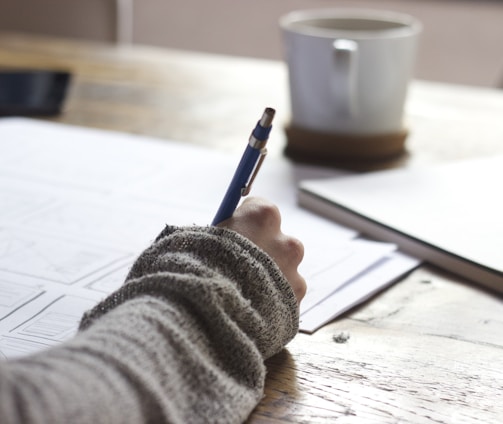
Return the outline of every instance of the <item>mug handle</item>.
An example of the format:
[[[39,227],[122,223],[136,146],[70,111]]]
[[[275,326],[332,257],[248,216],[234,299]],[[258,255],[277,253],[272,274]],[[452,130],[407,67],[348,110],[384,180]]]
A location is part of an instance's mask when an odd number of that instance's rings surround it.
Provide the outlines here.
[[[337,39],[333,41],[333,54],[334,70],[333,75],[332,88],[336,105],[336,110],[339,115],[349,117],[355,115],[357,107],[356,101],[357,93],[357,58],[358,46],[357,41],[345,39]]]

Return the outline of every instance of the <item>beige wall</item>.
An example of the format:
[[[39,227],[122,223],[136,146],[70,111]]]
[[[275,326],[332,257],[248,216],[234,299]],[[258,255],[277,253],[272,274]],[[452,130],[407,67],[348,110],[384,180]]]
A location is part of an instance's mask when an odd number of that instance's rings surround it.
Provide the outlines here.
[[[500,84],[503,73],[503,1],[498,0],[294,0],[143,0],[135,2],[135,40],[140,43],[155,44],[173,47],[277,59],[282,58],[281,39],[276,21],[282,14],[295,9],[319,7],[370,7],[396,10],[412,14],[421,20],[425,27],[421,42],[416,74],[419,78],[468,84],[496,86]]]
[[[93,40],[102,40],[113,41],[116,37],[115,17],[116,19],[115,0],[0,0],[0,31],[16,31],[82,38]]]
[[[499,0],[0,0],[0,30],[17,30],[87,38],[95,40],[116,40],[116,3],[131,4],[134,18],[132,25],[132,40],[136,43],[236,55],[282,59],[281,38],[277,23],[279,17],[290,10],[315,7],[367,7],[397,10],[415,15],[423,22],[425,29],[421,40],[419,56],[416,69],[416,78],[486,86],[501,86],[503,73],[503,1]]]

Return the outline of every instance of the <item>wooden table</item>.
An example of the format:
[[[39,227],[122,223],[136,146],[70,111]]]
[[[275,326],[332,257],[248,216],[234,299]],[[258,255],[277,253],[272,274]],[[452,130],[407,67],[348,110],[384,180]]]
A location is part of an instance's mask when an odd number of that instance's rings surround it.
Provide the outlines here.
[[[426,264],[377,297],[312,335],[299,334],[282,353],[268,361],[266,396],[250,418],[249,423],[406,423],[503,422],[503,304],[501,298]],[[64,114],[51,120],[72,124],[117,130],[179,140],[230,150],[241,150],[243,135],[250,132],[250,121],[267,105],[277,108],[279,123],[287,124],[289,111],[286,69],[282,63],[241,58],[207,55],[142,47],[123,47],[5,34],[0,36],[0,66],[70,69],[74,78]],[[492,90],[415,81],[411,88],[407,111],[409,125],[408,156],[383,166],[407,166],[503,153],[503,92]],[[281,156],[285,141],[282,125],[275,125],[270,152]]]

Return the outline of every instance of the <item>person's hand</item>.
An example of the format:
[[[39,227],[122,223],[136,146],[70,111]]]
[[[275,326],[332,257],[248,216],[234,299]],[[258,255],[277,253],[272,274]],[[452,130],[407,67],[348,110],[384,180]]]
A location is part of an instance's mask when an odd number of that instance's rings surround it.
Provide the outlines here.
[[[246,199],[236,210],[231,218],[230,218],[217,225],[235,231],[248,238],[272,257],[279,267],[292,287],[299,303],[306,293],[306,283],[303,277],[298,273],[297,269],[303,258],[304,252],[304,247],[300,241],[281,232],[281,218],[279,210],[275,205],[261,198],[252,197]]]

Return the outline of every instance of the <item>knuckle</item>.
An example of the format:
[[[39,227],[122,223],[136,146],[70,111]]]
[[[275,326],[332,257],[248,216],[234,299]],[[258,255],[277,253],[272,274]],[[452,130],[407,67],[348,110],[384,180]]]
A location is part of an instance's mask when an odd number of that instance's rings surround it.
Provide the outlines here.
[[[281,217],[280,212],[277,206],[271,203],[261,203],[257,211],[258,217],[265,223],[272,226],[278,227],[281,222]]]
[[[297,284],[294,291],[296,295],[297,299],[302,300],[305,296],[307,292],[307,285],[304,279],[301,276],[299,283],[300,284]]]
[[[302,260],[304,256],[304,246],[301,241],[296,238],[289,236],[285,238],[285,246],[290,256],[295,263],[299,264]]]

